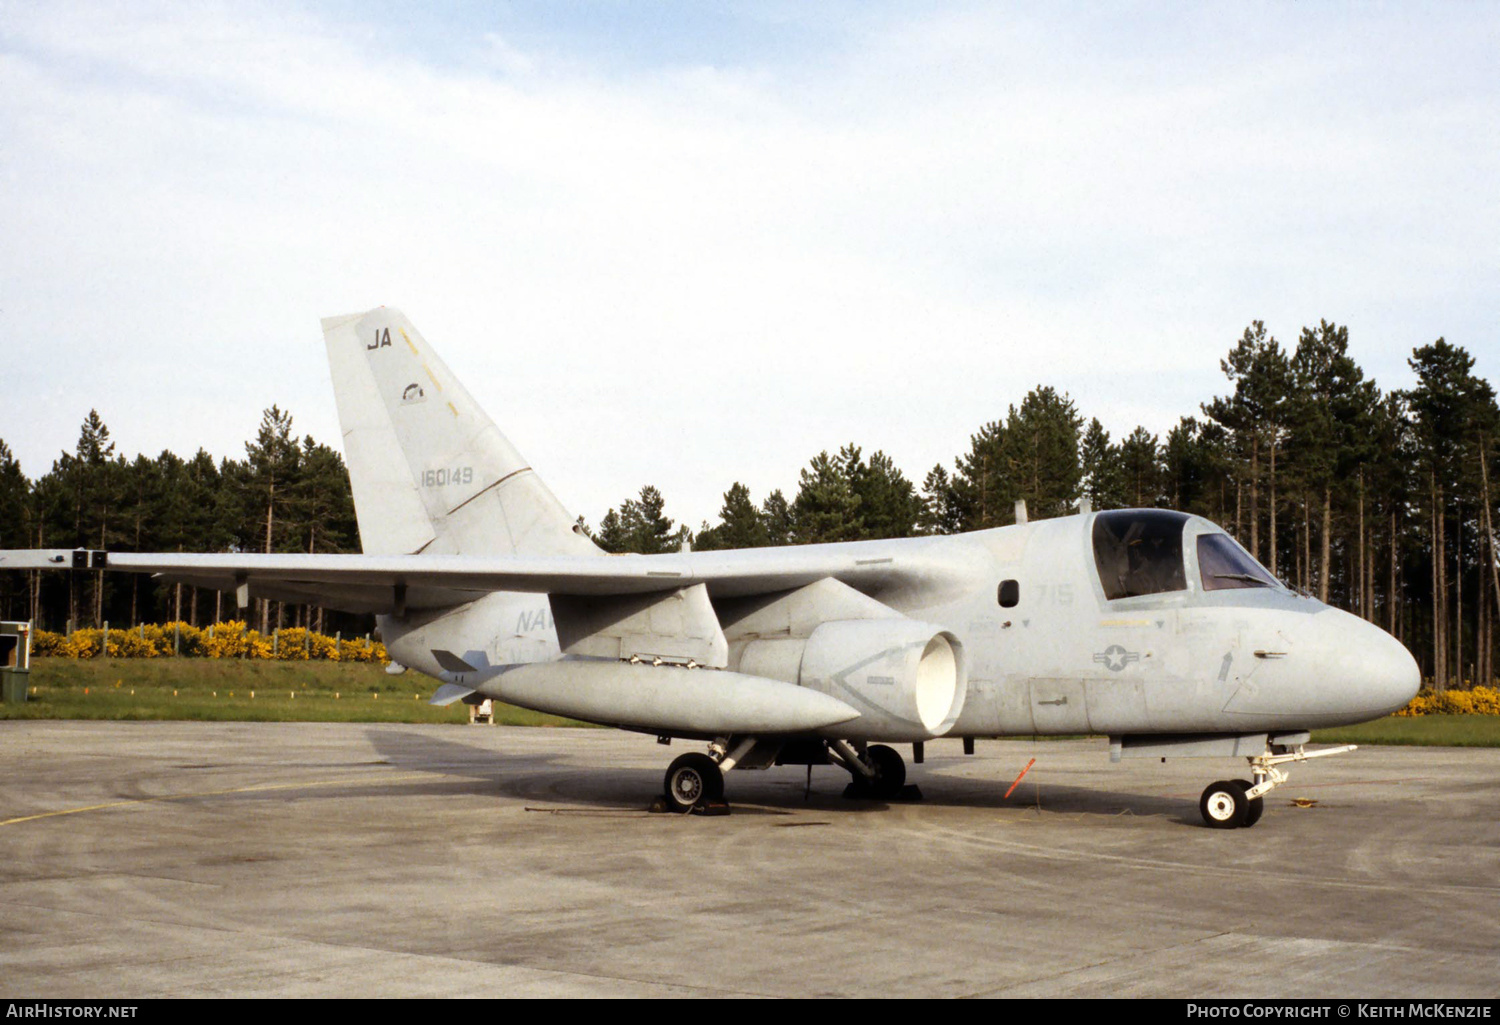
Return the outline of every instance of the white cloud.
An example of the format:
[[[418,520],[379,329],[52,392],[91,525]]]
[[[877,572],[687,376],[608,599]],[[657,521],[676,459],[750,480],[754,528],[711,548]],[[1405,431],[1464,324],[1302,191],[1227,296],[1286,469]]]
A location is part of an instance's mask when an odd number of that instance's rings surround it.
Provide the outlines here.
[[[399,48],[399,35],[281,6],[49,6],[8,10],[0,40],[0,232],[0,331],[25,358],[0,429],[33,475],[73,441],[83,413],[97,405],[124,449],[235,454],[273,401],[324,441],[338,437],[316,319],[385,302],[404,307],[565,501],[592,520],[649,481],[690,525],[713,516],[731,480],[790,491],[809,456],[848,441],[888,451],[915,481],[1038,382],[1054,384],[1121,436],[1139,421],[1159,433],[1224,387],[1216,363],[1252,317],[1264,319],[1285,343],[1320,316],[1350,323],[1356,356],[1389,387],[1399,384],[1409,348],[1445,333],[1494,373],[1496,178],[1495,83],[1463,72],[1495,30],[1487,10],[1439,8],[1419,41],[1375,17],[1355,26],[1293,8],[1250,17],[1147,9],[1138,22],[976,7],[838,25],[826,51],[737,60],[593,65],[560,28],[549,45],[528,48],[502,26],[453,41],[461,61]]]

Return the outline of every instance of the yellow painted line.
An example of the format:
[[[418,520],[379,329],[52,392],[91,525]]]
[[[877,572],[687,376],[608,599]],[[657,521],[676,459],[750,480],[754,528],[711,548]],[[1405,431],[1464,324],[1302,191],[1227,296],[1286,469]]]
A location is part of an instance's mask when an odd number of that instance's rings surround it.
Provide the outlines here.
[[[442,390],[442,386],[428,366],[424,362],[422,365],[429,378],[436,388],[440,391]]]
[[[0,827],[48,818],[136,805],[244,793],[345,785],[366,785],[426,778],[441,774],[420,773],[374,779],[349,779],[277,784],[265,784],[243,787],[119,801],[46,812],[4,820],[0,820]]]
[[[1107,620],[1099,622],[1099,626],[1104,627],[1147,626],[1152,625],[1152,620]]]
[[[448,407],[455,417],[459,416],[458,410],[456,408],[451,402],[447,402]]]
[[[404,329],[398,328],[399,331],[414,355],[418,355],[418,350],[417,348],[407,335]]]

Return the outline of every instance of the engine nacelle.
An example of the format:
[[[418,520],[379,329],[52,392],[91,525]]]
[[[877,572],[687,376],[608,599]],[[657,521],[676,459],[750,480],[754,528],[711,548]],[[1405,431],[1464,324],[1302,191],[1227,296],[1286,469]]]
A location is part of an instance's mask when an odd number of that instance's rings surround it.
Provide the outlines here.
[[[859,719],[818,731],[826,736],[903,742],[928,740],[945,734],[961,716],[967,689],[967,672],[962,644],[956,636],[933,625],[907,619],[883,618],[824,622],[806,639],[753,640],[744,647],[738,666],[740,672],[786,680],[837,698],[860,711]]]

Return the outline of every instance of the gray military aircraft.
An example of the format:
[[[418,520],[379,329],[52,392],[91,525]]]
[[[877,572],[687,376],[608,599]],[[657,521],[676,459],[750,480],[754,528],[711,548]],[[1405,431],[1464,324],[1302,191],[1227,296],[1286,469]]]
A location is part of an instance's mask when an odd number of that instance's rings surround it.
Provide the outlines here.
[[[676,811],[722,807],[725,771],[833,763],[851,773],[850,795],[890,800],[904,788],[906,764],[890,743],[912,743],[918,758],[928,740],[1036,735],[1105,734],[1113,757],[1245,757],[1252,779],[1214,781],[1199,800],[1205,823],[1219,829],[1251,825],[1261,817],[1264,795],[1287,779],[1285,764],[1351,749],[1306,749],[1310,729],[1377,719],[1403,706],[1418,691],[1419,669],[1405,647],[1378,627],[1283,586],[1221,528],[1200,517],[1155,508],[1086,513],[965,534],[750,550],[609,556],[597,548],[404,316],[382,308],[323,321],[363,550],[361,555],[150,554],[58,551],[0,552],[0,568],[103,567],[234,592],[241,608],[257,596],[375,614],[390,657],[441,682],[433,703],[492,698],[528,708],[708,746],[673,760],[664,779],[665,802]]]

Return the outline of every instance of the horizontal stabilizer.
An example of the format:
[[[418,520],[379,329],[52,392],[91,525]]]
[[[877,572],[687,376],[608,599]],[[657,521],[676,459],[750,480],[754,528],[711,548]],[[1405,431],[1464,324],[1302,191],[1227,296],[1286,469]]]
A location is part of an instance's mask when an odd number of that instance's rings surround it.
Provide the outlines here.
[[[428,703],[435,706],[445,706],[461,700],[474,693],[474,688],[467,687],[459,684],[448,683],[439,687]]]
[[[479,671],[479,667],[472,665],[464,659],[450,651],[439,649],[432,649],[432,654],[442,669],[452,673],[473,673]]]

